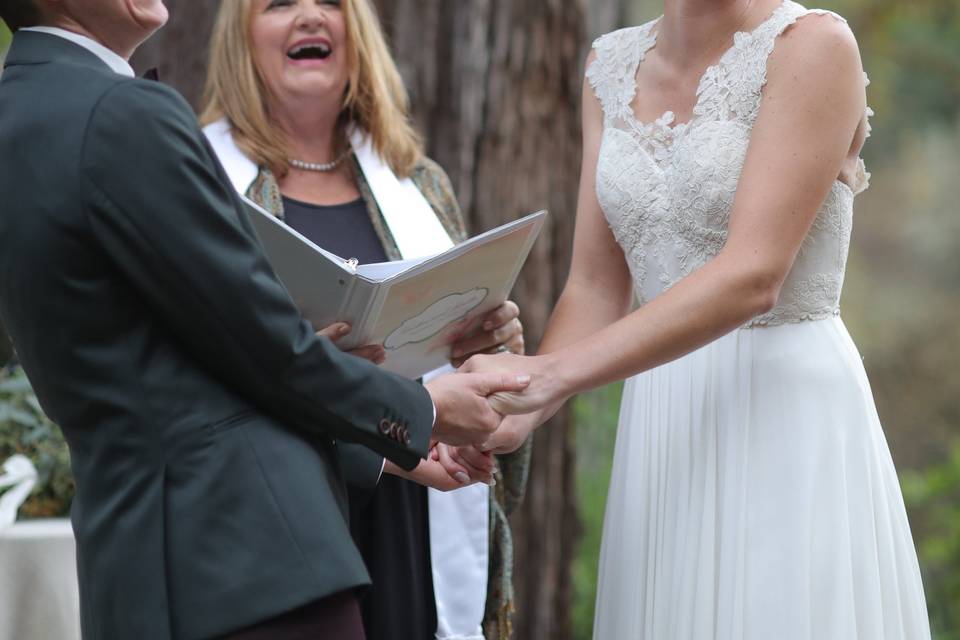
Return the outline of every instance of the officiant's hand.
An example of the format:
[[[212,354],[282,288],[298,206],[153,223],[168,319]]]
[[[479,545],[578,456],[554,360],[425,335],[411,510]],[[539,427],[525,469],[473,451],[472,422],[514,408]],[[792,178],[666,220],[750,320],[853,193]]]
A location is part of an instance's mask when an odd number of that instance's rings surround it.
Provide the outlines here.
[[[433,436],[438,441],[455,446],[478,445],[486,441],[500,425],[503,415],[492,407],[487,397],[497,393],[520,393],[530,385],[530,375],[499,371],[494,373],[452,374],[441,376],[430,381],[425,386],[434,403],[436,414]]]
[[[479,450],[475,447],[451,447],[444,445],[439,445],[431,453],[444,467],[450,475],[464,484],[479,482],[492,486],[496,484],[493,475],[496,463],[492,453]]]
[[[452,344],[451,361],[454,367],[459,367],[462,363],[473,355],[501,351],[522,355],[525,348],[522,322],[519,319],[519,308],[515,302],[509,301],[484,316],[479,332],[463,338]]]
[[[383,471],[440,491],[450,491],[477,483],[493,484],[494,463],[492,455],[470,448],[471,455],[462,455],[453,448],[441,443],[435,443],[431,448],[428,457],[424,460],[412,471],[406,471],[387,460]]]
[[[367,345],[344,351],[347,353],[365,359],[375,364],[380,365],[385,361],[386,355],[385,348],[381,345]],[[349,335],[352,329],[351,324],[344,322],[337,322],[316,332],[316,335],[326,337],[338,346],[338,341]]]

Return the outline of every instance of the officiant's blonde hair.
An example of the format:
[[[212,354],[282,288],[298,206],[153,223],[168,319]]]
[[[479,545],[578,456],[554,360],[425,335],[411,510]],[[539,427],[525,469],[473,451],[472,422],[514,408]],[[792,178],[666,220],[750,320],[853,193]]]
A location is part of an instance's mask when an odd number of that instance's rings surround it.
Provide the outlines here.
[[[399,177],[408,177],[423,154],[422,144],[411,123],[408,96],[398,69],[391,55],[379,20],[369,0],[342,0],[347,39],[346,45],[349,79],[338,124],[339,146],[346,146],[346,127],[352,123],[369,133],[374,147]],[[224,0],[220,4],[211,39],[208,69],[200,120],[204,126],[225,117],[232,126],[233,137],[239,148],[259,166],[266,166],[279,175],[285,175],[289,169],[287,143],[279,129],[270,118],[267,102],[268,90],[254,59],[250,34],[255,0]]]

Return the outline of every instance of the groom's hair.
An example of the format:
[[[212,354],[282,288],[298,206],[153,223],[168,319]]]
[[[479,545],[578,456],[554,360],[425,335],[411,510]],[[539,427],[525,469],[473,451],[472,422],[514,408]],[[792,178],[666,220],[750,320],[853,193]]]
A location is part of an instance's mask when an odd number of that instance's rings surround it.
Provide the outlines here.
[[[39,9],[33,0],[0,0],[0,17],[6,24],[12,33],[13,32],[23,27],[33,26],[39,24],[41,18],[41,14]]]

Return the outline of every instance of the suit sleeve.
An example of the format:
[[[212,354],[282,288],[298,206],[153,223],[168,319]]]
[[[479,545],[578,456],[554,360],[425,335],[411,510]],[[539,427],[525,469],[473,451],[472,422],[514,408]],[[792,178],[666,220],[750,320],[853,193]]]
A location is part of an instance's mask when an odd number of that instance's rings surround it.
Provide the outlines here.
[[[361,444],[409,469],[426,455],[434,410],[427,392],[418,383],[380,370],[373,364],[343,353],[325,338],[317,338],[272,270],[241,204],[205,141],[186,102],[172,90],[156,83],[126,81],[118,83],[100,100],[88,124],[79,168],[88,198],[87,213],[92,235],[158,320],[182,342],[185,348],[205,367],[291,427]]]
[[[372,498],[381,479],[384,465],[384,458],[368,448],[352,443],[344,443],[337,447],[345,483],[348,491],[352,508],[366,506]]]
[[[7,335],[1,318],[0,320],[0,367],[4,366],[12,358],[13,352],[12,343]]]

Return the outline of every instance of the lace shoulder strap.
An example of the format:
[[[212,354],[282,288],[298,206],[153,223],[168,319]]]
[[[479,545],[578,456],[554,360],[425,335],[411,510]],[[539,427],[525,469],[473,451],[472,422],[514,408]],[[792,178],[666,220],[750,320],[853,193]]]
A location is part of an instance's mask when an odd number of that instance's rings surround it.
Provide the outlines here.
[[[717,94],[717,98],[711,106],[724,114],[728,118],[741,118],[752,124],[755,120],[760,108],[762,90],[767,81],[767,62],[775,47],[778,37],[801,18],[811,14],[830,15],[845,22],[842,17],[832,12],[818,9],[810,10],[791,0],[785,0],[768,18],[751,32],[735,34],[733,47],[722,57],[720,63],[704,76],[699,92],[709,94]]]
[[[630,111],[630,106],[636,93],[636,70],[646,53],[654,44],[656,39],[653,28],[657,21],[652,21],[643,25],[621,29],[604,35],[594,41],[593,46],[596,55],[586,72],[586,76],[604,110],[605,120],[617,119]]]
[[[793,25],[801,18],[808,15],[829,15],[842,22],[846,23],[845,19],[838,14],[831,11],[818,9],[809,9],[791,0],[786,0],[772,16],[755,31],[755,37],[757,42],[758,68],[762,71],[759,75],[759,90],[766,82],[767,62],[774,49],[777,40],[789,27]]]
[[[767,63],[774,50],[778,37],[801,18],[808,15],[827,15],[846,23],[843,17],[831,11],[818,9],[808,9],[791,0],[785,0],[769,18],[750,33],[735,33],[734,46],[724,55],[719,64],[705,74],[699,91],[704,99],[698,107],[700,111],[715,111],[717,116],[726,119],[738,119],[751,125],[755,122],[760,108],[762,91],[767,79]],[[851,189],[858,194],[869,186],[869,175],[860,159]],[[869,117],[873,115],[873,110],[866,106],[865,121],[869,137]],[[864,84],[869,85],[869,80],[864,72]]]

